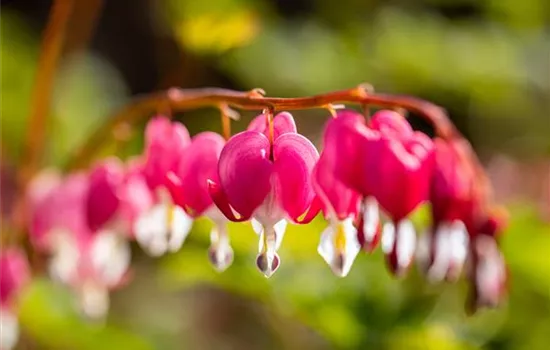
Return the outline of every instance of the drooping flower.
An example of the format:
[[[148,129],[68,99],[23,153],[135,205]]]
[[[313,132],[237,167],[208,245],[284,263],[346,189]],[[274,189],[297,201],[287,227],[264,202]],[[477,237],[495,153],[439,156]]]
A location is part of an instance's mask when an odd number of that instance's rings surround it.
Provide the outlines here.
[[[293,118],[288,112],[278,113],[273,120],[273,133],[269,130],[268,119],[265,115],[260,115],[250,124],[250,129],[235,135],[228,141],[221,153],[218,168],[219,182],[211,181],[209,185],[210,194],[215,204],[230,221],[238,221],[255,220],[253,227],[260,237],[259,252],[256,263],[259,269],[268,277],[279,267],[280,259],[276,251],[280,246],[288,218],[295,223],[307,223],[319,212],[311,182],[311,173],[318,158],[318,152],[309,140],[297,133]]]
[[[13,349],[17,342],[19,335],[19,327],[17,313],[17,301],[22,289],[30,280],[30,271],[27,260],[24,253],[20,250],[16,248],[4,248],[0,250],[0,345],[0,349],[6,350]]]
[[[479,308],[484,307],[496,307],[502,302],[507,292],[508,272],[504,257],[498,245],[498,235],[503,229],[506,221],[503,212],[496,210],[492,212],[485,214],[483,218],[478,221],[478,226],[476,231],[470,234],[470,253],[471,259],[470,270],[468,274],[471,286],[469,298],[467,302],[467,307],[468,311],[473,312]]]
[[[227,229],[227,219],[213,203],[208,190],[208,179],[218,183],[218,160],[226,141],[218,134],[211,132],[202,132],[193,137],[190,145],[183,154],[176,171],[168,174],[168,188],[175,204],[185,210],[188,215],[194,218],[204,215],[213,221],[214,225],[211,231],[211,244],[208,255],[211,262],[219,271],[225,270],[231,263],[233,259],[233,251],[230,245]]]
[[[462,148],[466,146],[461,141],[455,140],[448,142],[437,138],[434,142],[435,148],[435,164],[430,193],[430,198],[433,222],[432,227],[420,240],[417,254],[422,266],[430,280],[437,281],[444,279],[455,281],[459,277],[468,254],[469,241],[468,228],[472,228],[472,221],[475,220],[476,202],[474,187],[474,175],[472,167],[464,159]]]
[[[192,220],[180,206],[174,204],[169,192],[168,174],[177,172],[182,157],[190,144],[189,134],[184,125],[178,122],[172,122],[164,116],[156,116],[148,122],[145,132],[145,149],[140,171],[144,177],[153,195],[153,206],[139,217],[134,228],[136,239],[149,255],[158,256],[170,251],[174,252],[180,249],[192,226]]]
[[[382,248],[386,255],[388,264],[392,272],[398,275],[405,271],[412,262],[415,249],[416,237],[414,226],[407,218],[420,204],[428,199],[431,174],[433,166],[433,143],[427,136],[419,132],[414,132],[404,118],[399,113],[391,111],[381,111],[376,113],[368,126],[360,115],[352,111],[340,111],[336,119],[341,127],[338,134],[334,133],[335,137],[325,140],[325,148],[335,148],[332,154],[336,155],[334,170],[335,177],[365,198],[363,213],[367,213],[371,218],[363,222],[363,234],[367,242],[372,242],[376,237],[373,223],[378,222],[372,217],[374,198],[391,220],[384,224],[382,234]]]
[[[82,173],[72,174],[58,181],[58,185],[48,191],[46,195],[38,196],[31,194],[30,197],[35,199],[31,208],[31,225],[30,229],[31,239],[37,248],[43,250],[50,255],[48,269],[53,278],[72,288],[77,294],[82,311],[87,315],[94,318],[103,317],[107,311],[109,303],[109,290],[116,288],[125,282],[130,262],[130,249],[124,229],[129,227],[122,219],[121,200],[115,197],[106,184],[113,185],[116,181],[110,182],[104,178],[114,179],[118,177],[111,178],[105,174],[118,174],[107,164],[101,164],[95,169],[95,173],[89,176]],[[99,201],[103,197],[107,202]],[[109,160],[108,164],[114,164]]]
[[[347,118],[355,118],[355,115],[345,115],[329,120],[325,129],[324,140],[325,146],[316,165],[312,175],[314,188],[323,204],[323,210],[330,223],[329,227],[323,231],[318,248],[319,253],[332,269],[335,274],[342,277],[347,275],[355,258],[360,250],[360,243],[357,239],[357,230],[353,223],[360,215],[361,195],[341,182],[335,175],[338,157],[342,156],[339,152],[339,147],[335,147],[336,138],[341,137],[345,129],[344,123],[348,122]],[[348,142],[345,138],[339,142]]]

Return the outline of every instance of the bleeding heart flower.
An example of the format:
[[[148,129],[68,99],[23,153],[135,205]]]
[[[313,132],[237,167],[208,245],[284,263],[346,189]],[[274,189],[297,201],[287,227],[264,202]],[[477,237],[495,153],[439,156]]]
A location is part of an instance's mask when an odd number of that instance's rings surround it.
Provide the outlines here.
[[[116,158],[110,158],[99,163],[93,168],[89,176],[89,190],[86,199],[86,208],[87,222],[90,229],[95,232],[100,230],[111,231],[124,235],[130,236],[134,235],[134,223],[153,206],[153,198],[141,173],[139,163],[132,163],[127,167]]]
[[[218,160],[226,141],[218,134],[211,132],[202,132],[192,138],[191,144],[183,154],[176,172],[168,173],[168,188],[175,204],[183,209],[192,217],[206,216],[213,221],[214,225],[211,231],[211,245],[209,249],[209,259],[218,271],[224,271],[233,261],[233,251],[230,245],[227,229],[227,219],[213,203],[208,190],[208,179],[218,183]]]
[[[30,271],[27,260],[24,253],[20,250],[16,248],[4,248],[0,250],[0,344],[0,348],[8,350],[14,348],[17,342],[19,335],[19,327],[16,309],[17,298],[20,294],[22,289],[30,280]]]
[[[180,249],[192,226],[192,220],[180,206],[174,204],[167,187],[171,186],[168,175],[177,172],[180,162],[191,142],[188,132],[184,125],[178,122],[172,122],[167,118],[160,115],[151,119],[147,125],[145,132],[145,143],[144,160],[139,172],[143,175],[153,195],[153,206],[139,217],[134,226],[135,235],[138,242],[150,255],[159,256],[169,251],[174,252]]]
[[[471,288],[470,296],[467,302],[467,310],[472,313],[481,307],[489,307],[493,308],[499,305],[503,300],[507,291],[507,287],[508,273],[504,258],[493,235],[479,234],[474,239],[472,243],[472,261],[470,274]]]
[[[361,195],[347,186],[335,177],[338,158],[346,155],[341,153],[340,145],[336,142],[345,142],[345,127],[349,117],[355,119],[356,115],[344,115],[340,118],[329,120],[325,129],[324,140],[325,146],[315,167],[312,178],[315,191],[322,202],[325,215],[330,222],[329,227],[323,231],[318,248],[318,252],[329,265],[337,276],[343,277],[348,274],[354,260],[360,250],[360,243],[357,239],[357,230],[353,223],[360,214]],[[354,153],[354,149],[350,147],[349,152]]]
[[[130,261],[130,248],[124,233],[118,229],[129,226],[116,218],[125,218],[125,213],[134,211],[121,209],[127,201],[114,190],[118,173],[116,162],[111,160],[98,166],[90,176],[83,174],[73,174],[57,182],[59,184],[42,196],[34,196],[35,200],[31,209],[31,222],[30,233],[34,244],[50,254],[49,271],[53,278],[69,286],[78,293],[81,308],[89,317],[103,317],[108,309],[108,291],[121,285],[125,280]],[[98,208],[103,205],[101,194],[108,201],[103,208]],[[134,194],[139,194],[139,191],[128,190]]]
[[[435,281],[447,280],[454,281],[459,277],[468,255],[469,239],[468,230],[473,228],[477,206],[477,201],[474,190],[474,183],[475,175],[472,168],[464,157],[463,149],[465,145],[460,141],[456,140],[447,142],[437,138],[434,142],[435,148],[435,160],[436,164],[433,175],[430,194],[433,222],[432,229],[426,234],[422,236],[417,253],[417,257],[430,280]]]
[[[334,155],[338,155],[335,161],[335,176],[347,186],[361,194],[364,199],[373,198],[393,221],[385,224],[382,236],[382,248],[386,254],[390,270],[398,275],[405,271],[412,261],[415,249],[416,235],[414,228],[407,218],[420,204],[428,199],[430,180],[433,167],[433,143],[426,135],[412,130],[402,115],[392,111],[380,111],[373,116],[369,128],[360,115],[352,111],[340,111],[336,119],[346,118],[340,122],[340,132],[325,142],[325,147],[335,148]],[[363,210],[371,217],[365,223],[363,234],[367,242],[372,242],[377,235],[371,232],[376,225],[369,223],[378,221],[371,213],[375,212],[374,201],[370,199],[364,202]]]
[[[51,252],[55,250],[60,236],[67,235],[73,235],[77,237],[83,237],[89,235],[89,229],[85,215],[86,205],[86,197],[89,187],[89,177],[83,173],[75,173],[63,178],[58,174],[48,171],[39,175],[30,183],[27,195],[29,202],[30,220],[29,235],[34,247],[45,252]]]
[[[249,130],[234,135],[227,143],[221,153],[218,168],[219,183],[211,180],[209,190],[213,201],[229,220],[235,221],[256,220],[253,226],[260,237],[260,252],[257,259],[258,268],[268,277],[279,267],[280,259],[276,252],[282,239],[287,218],[296,223],[307,223],[318,213],[319,207],[316,203],[311,181],[311,173],[318,158],[318,152],[309,140],[295,132],[295,126],[291,114],[282,112],[273,119],[273,143],[270,142],[268,128],[262,128],[262,119],[267,123],[267,118],[263,115],[254,120]]]

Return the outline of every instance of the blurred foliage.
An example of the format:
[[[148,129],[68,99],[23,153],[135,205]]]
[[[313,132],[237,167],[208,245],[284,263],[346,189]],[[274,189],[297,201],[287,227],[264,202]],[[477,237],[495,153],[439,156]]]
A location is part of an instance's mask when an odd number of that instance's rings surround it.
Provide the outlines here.
[[[501,241],[511,274],[509,302],[500,309],[468,317],[463,312],[466,284],[430,286],[414,271],[404,280],[395,280],[387,274],[381,254],[360,255],[347,279],[335,278],[315,250],[325,221],[318,219],[306,227],[290,226],[281,249],[282,267],[269,281],[254,269],[257,239],[248,224],[233,224],[230,230],[236,261],[224,274],[215,273],[207,261],[209,223],[199,219],[181,252],[153,261],[134,248],[135,279],[128,287],[115,293],[111,312],[105,328],[81,319],[74,311],[68,292],[44,280],[36,280],[21,299],[21,318],[25,335],[40,347],[77,349],[286,348],[461,349],[548,349],[550,324],[550,228],[537,213],[535,202],[509,203],[512,223]],[[345,88],[367,80],[381,91],[419,95],[448,108],[455,121],[484,156],[505,153],[531,159],[550,155],[550,3],[545,0],[477,0],[362,1],[358,0],[322,1],[169,0],[155,2],[151,14],[158,41],[169,35],[187,60],[181,85],[222,85],[245,90],[254,87],[264,87],[270,95],[293,96]],[[114,110],[128,100],[128,83],[115,65],[98,52],[66,57],[58,72],[44,165],[63,165],[68,154]],[[19,158],[27,117],[40,36],[20,14],[2,9],[2,80],[1,119],[2,153],[15,163]],[[193,112],[180,116],[192,132],[219,128],[213,113]],[[116,154],[126,157],[139,153],[141,141],[137,136],[127,146],[111,145],[98,154]],[[319,135],[322,123],[319,115],[309,118],[297,121],[306,134]],[[223,83],[207,74],[189,74],[204,69],[223,75]],[[426,209],[418,213],[417,226],[426,227]],[[245,128],[242,121],[235,129]]]

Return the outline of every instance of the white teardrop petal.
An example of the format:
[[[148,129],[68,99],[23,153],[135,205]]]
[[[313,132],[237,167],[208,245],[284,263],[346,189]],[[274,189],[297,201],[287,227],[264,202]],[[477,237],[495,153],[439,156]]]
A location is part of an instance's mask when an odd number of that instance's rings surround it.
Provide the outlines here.
[[[320,242],[318,246],[318,252],[325,261],[337,276],[344,277],[348,274],[361,248],[357,238],[357,231],[351,218],[348,218],[343,221],[336,221],[326,228],[321,235]]]
[[[386,254],[390,254],[393,249],[393,246],[396,238],[395,229],[395,225],[391,222],[387,222],[385,223],[384,223],[382,232],[381,243],[382,251]]]
[[[396,245],[397,253],[397,262],[400,267],[407,267],[411,263],[414,256],[416,245],[416,234],[414,226],[410,220],[403,219],[399,223],[397,229],[397,247]]]
[[[5,350],[10,350],[14,348],[17,343],[19,336],[19,326],[17,318],[15,314],[10,310],[6,308],[2,307],[0,310],[0,349]]]
[[[174,205],[167,210],[172,210],[172,214],[168,214],[168,220],[172,221],[167,223],[170,228],[169,237],[168,248],[170,252],[175,252],[179,250],[183,244],[189,233],[192,227],[193,219],[179,206]]]
[[[91,257],[93,266],[102,283],[106,286],[113,286],[119,283],[123,276],[129,268],[131,257],[131,252],[129,244],[125,238],[111,231],[101,231],[95,236],[91,250]]]

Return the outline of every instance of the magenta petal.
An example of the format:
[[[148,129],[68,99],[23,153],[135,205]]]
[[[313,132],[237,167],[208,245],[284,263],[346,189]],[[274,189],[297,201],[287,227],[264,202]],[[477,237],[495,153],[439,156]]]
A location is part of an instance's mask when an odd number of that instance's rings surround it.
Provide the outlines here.
[[[375,130],[380,131],[381,134],[394,137],[401,138],[410,138],[413,134],[413,129],[407,121],[405,117],[395,111],[389,110],[382,110],[375,113],[369,123],[370,127]]]
[[[301,218],[298,218],[294,221],[299,224],[307,224],[311,222],[317,215],[322,209],[323,207],[322,201],[320,200],[318,196],[315,196],[312,201],[311,204],[305,213]]]
[[[218,168],[218,172],[221,186],[225,191],[229,203],[237,212],[246,217],[250,217],[256,208],[262,204],[271,189],[271,177],[273,170],[273,163],[269,160],[270,152],[270,144],[267,138],[261,133],[252,131],[245,131],[233,136],[227,143],[221,153]]]
[[[320,160],[313,171],[313,186],[318,196],[323,203],[324,213],[328,216],[335,215],[337,219],[342,220],[350,216],[354,217],[358,214],[361,198],[360,194],[346,186],[334,176],[334,172],[332,166],[326,158],[322,155]]]
[[[23,251],[16,248],[3,248],[0,252],[0,307],[8,306],[13,300],[21,289],[30,279],[30,269],[25,255]]]
[[[317,150],[309,140],[300,134],[287,133],[277,138],[273,145],[274,173],[277,180],[276,185],[276,191],[277,197],[283,208],[291,218],[295,221],[308,210],[315,195],[311,182],[311,174],[316,162],[319,157]]]
[[[86,209],[86,199],[88,192],[89,181],[87,175],[78,173],[67,176],[57,187],[53,189],[32,208],[31,213],[29,233],[32,241],[36,248],[47,251],[51,249],[49,236],[53,230],[65,230],[75,235],[80,238],[84,238],[90,235],[85,215]]]
[[[165,177],[168,172],[176,170],[180,158],[189,144],[190,140],[189,134],[184,125],[178,122],[172,122],[167,118],[162,116],[158,116],[151,119],[146,127],[145,136],[145,162],[143,172],[150,187],[153,189],[164,184]]]
[[[154,197],[148,186],[144,177],[139,173],[131,173],[127,175],[123,185],[119,189],[118,193],[120,200],[120,204],[118,211],[119,216],[127,226],[126,228],[127,232],[133,234],[133,222],[138,219],[139,216],[151,208],[154,203]]]
[[[358,171],[362,169],[358,165],[358,143],[361,139],[361,134],[356,131],[363,122],[363,116],[353,111],[344,110],[339,112],[337,118],[329,120],[325,129],[324,138],[324,148],[320,158],[313,172],[313,183],[316,191],[323,203],[325,214],[334,214],[340,221],[349,216],[355,216],[359,210],[360,198],[359,193],[349,187],[342,179],[356,182],[355,178],[359,176]]]
[[[234,222],[241,222],[249,220],[251,216],[236,216],[234,211],[229,203],[227,196],[223,190],[220,185],[210,180],[207,181],[209,194],[211,197],[214,203],[218,208],[224,215],[225,217]]]
[[[379,134],[370,129],[365,125],[363,116],[355,111],[345,110],[339,112],[337,118],[329,120],[325,129],[324,138],[324,148],[322,157],[330,169],[334,176],[346,186],[351,188],[355,191],[364,192],[363,195],[368,195],[368,190],[364,188],[367,177],[366,172],[370,172],[370,166],[364,166],[367,162],[372,162],[372,157],[364,156],[363,145],[367,142],[371,142],[379,139]]]
[[[281,112],[276,115],[273,120],[274,135],[274,141],[280,136],[287,133],[297,133],[297,129],[293,118],[291,114],[287,112]],[[251,131],[256,131],[261,133],[268,137],[269,130],[267,118],[265,114],[261,114],[253,119],[246,130]]]
[[[123,164],[115,159],[110,159],[100,164],[93,169],[90,175],[90,184],[86,207],[86,215],[90,229],[94,231],[99,229],[115,216],[120,204],[119,189],[122,185],[125,177]]]
[[[207,180],[212,180],[219,183],[218,174],[218,159],[226,141],[219,134],[211,132],[202,132],[193,137],[191,144],[181,158],[179,166],[175,174],[181,183],[174,198],[180,206],[186,210],[191,216],[199,216],[213,203],[208,192]],[[174,194],[174,187],[171,185],[172,189],[171,193]]]
[[[431,141],[426,135],[416,132],[407,140],[401,140],[392,136],[383,135],[379,138],[363,139],[360,143],[360,162],[363,169],[357,173],[361,174],[356,182],[352,182],[352,187],[356,188],[365,196],[371,195],[375,197],[383,209],[397,222],[408,215],[422,202],[428,199],[430,185],[433,168],[433,145]]]

